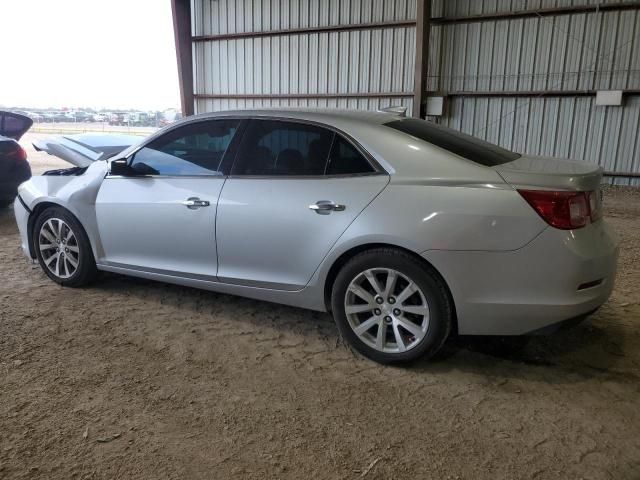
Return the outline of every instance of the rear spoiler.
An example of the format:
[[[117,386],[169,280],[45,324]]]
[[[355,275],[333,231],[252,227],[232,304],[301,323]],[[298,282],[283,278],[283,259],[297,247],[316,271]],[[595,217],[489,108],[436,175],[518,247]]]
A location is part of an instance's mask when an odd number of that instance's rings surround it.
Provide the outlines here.
[[[407,107],[399,106],[390,106],[384,108],[378,109],[378,112],[395,114],[401,117],[406,117],[406,115]]]

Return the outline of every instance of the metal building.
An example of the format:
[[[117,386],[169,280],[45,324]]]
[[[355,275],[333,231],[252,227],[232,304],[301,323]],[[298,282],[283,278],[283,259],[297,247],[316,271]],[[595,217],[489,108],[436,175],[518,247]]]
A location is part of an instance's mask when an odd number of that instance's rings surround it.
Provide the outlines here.
[[[405,105],[409,114],[428,118],[522,153],[575,158],[599,163],[617,184],[640,183],[640,147],[637,133],[640,127],[640,1],[547,0],[172,0],[184,114],[239,108],[297,106],[375,109],[390,105]]]

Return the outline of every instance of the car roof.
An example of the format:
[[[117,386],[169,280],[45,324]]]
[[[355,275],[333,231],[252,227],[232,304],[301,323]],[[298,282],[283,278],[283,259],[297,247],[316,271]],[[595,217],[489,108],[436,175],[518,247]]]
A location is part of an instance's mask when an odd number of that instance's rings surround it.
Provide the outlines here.
[[[375,111],[366,111],[342,109],[328,109],[290,108],[280,109],[235,110],[205,113],[187,117],[182,121],[185,122],[201,119],[226,117],[230,116],[235,117],[275,117],[311,121],[322,123],[331,124],[337,122],[344,122],[345,120],[373,125],[380,125],[401,118],[399,114]]]

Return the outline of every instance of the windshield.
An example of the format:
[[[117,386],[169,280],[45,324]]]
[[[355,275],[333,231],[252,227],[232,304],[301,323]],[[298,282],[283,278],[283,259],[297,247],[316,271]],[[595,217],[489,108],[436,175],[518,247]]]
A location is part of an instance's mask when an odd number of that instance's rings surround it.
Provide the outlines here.
[[[384,125],[397,130],[444,149],[476,163],[490,167],[510,162],[520,158],[520,154],[515,153],[498,146],[452,129],[419,119],[403,119],[389,122]]]

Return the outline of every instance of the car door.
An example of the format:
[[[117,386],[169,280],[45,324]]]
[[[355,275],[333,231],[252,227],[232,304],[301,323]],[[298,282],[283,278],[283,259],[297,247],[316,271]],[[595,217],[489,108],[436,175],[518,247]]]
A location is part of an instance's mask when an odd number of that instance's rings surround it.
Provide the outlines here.
[[[104,257],[99,262],[109,265],[204,279],[215,279],[217,267],[215,227],[218,198],[226,177],[221,173],[221,165],[240,123],[234,119],[222,119],[196,122],[170,131],[135,152],[129,161],[133,176],[106,175],[96,199],[96,214]]]
[[[358,147],[333,130],[309,123],[266,119],[249,121],[241,141],[231,174],[222,190],[218,208],[217,229],[218,257],[218,277],[221,282],[285,290],[298,290],[305,286],[330,249],[349,225],[386,185],[389,179],[388,174],[372,164]]]

